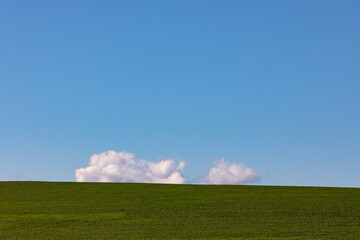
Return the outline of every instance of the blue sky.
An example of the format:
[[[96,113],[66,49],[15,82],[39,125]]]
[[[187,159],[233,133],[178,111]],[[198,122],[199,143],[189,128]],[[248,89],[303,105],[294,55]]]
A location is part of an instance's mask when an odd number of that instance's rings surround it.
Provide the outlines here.
[[[283,185],[344,186],[360,187],[360,1],[327,1],[0,1],[0,179],[63,181],[75,181],[74,169],[85,167],[91,155],[109,150],[133,152],[137,158],[155,162],[164,159],[187,162],[183,174],[191,182],[198,182],[200,174],[207,173],[215,161],[223,158],[232,163],[242,163],[264,175],[260,184]]]

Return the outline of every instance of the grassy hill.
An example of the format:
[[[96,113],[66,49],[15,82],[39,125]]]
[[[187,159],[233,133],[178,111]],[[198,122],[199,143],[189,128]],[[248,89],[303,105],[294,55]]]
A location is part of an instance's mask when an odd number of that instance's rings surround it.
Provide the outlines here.
[[[168,185],[156,184],[112,183],[60,183],[38,182],[0,182],[0,239],[158,239],[301,239],[360,239],[360,189],[352,188],[279,187],[263,186]]]

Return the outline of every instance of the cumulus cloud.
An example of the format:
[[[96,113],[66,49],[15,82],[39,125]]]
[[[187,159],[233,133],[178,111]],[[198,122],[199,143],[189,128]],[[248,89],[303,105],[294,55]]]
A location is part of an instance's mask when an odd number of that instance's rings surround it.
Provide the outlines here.
[[[135,182],[158,183],[171,183],[175,184],[194,183],[185,179],[183,175],[183,170],[186,162],[182,161],[177,163],[171,159],[161,160],[157,162],[153,162],[144,160],[138,160],[133,153],[111,151],[107,151],[99,154],[93,154],[88,162],[88,166],[81,168],[75,170],[75,177],[77,182]],[[251,168],[246,167],[243,163],[229,163],[223,158],[218,161],[213,162],[215,166],[211,168],[208,174],[204,174],[202,177],[204,184],[240,184],[260,182],[262,177],[260,173]]]
[[[206,183],[215,184],[240,184],[249,183],[260,182],[261,178],[261,174],[253,169],[245,166],[244,164],[240,163],[237,164],[228,162],[223,158],[220,160],[215,162],[215,167],[211,168],[206,178]]]
[[[75,177],[77,182],[136,182],[159,183],[167,183],[182,184],[186,182],[185,178],[183,176],[182,171],[185,166],[185,162],[181,162],[177,164],[172,159],[162,160],[158,162],[152,162],[144,160],[137,160],[134,155],[134,154],[126,152],[107,151],[99,154],[94,154],[91,156],[87,167],[81,168],[75,170]]]
[[[1,181],[23,181],[27,179],[16,174],[8,178],[4,178],[0,180]]]

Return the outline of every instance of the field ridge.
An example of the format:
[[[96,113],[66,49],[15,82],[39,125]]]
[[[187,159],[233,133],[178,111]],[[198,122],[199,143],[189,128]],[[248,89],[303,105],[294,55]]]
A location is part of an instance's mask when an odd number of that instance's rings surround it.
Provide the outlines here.
[[[0,182],[0,239],[195,239],[319,239],[360,239],[360,188],[265,186],[233,185],[186,185],[127,183],[85,183],[63,182]]]

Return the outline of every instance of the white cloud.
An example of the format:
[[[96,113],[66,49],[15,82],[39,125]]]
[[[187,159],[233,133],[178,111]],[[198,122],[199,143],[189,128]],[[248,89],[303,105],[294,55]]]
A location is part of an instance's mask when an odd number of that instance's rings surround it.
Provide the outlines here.
[[[75,177],[77,182],[136,182],[159,183],[168,183],[181,184],[187,182],[183,176],[182,171],[185,166],[185,162],[181,162],[177,165],[174,160],[170,159],[157,162],[152,162],[144,160],[137,160],[134,155],[135,154],[124,152],[107,151],[99,154],[94,154],[91,156],[87,167],[81,168],[75,170]]]
[[[260,182],[261,177],[260,173],[251,168],[246,167],[244,164],[240,163],[236,164],[237,163],[232,163],[226,162],[224,158],[219,161],[214,162],[216,167],[211,168],[208,174],[205,179],[206,179],[206,183],[211,184],[240,184],[249,183]]]
[[[0,180],[1,181],[25,181],[23,180],[27,181],[26,178],[20,176],[16,174],[8,178],[4,178]]]
[[[177,163],[171,159],[161,160],[157,162],[153,162],[144,160],[137,160],[134,154],[126,152],[107,151],[99,154],[94,154],[91,156],[87,166],[83,168],[75,169],[75,177],[77,182],[135,182],[158,183],[170,183],[179,184],[190,183],[183,177],[183,170],[185,166],[185,161]],[[246,167],[243,163],[230,163],[223,159],[214,162],[215,166],[211,168],[207,175],[203,174],[204,184],[240,184],[260,182],[262,175],[254,169]]]

